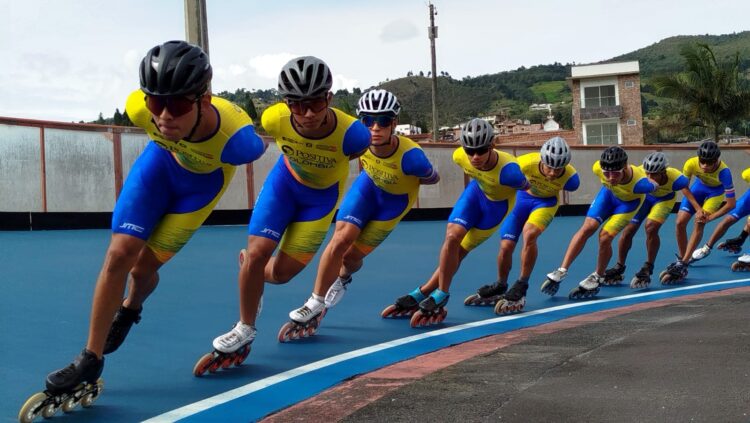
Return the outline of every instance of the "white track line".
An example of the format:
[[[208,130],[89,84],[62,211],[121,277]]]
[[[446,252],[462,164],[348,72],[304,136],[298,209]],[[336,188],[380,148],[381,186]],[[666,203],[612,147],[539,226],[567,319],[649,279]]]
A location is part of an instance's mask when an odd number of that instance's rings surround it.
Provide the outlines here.
[[[432,337],[439,336],[471,328],[484,326],[506,321],[510,321],[572,308],[576,308],[594,304],[599,304],[684,291],[696,290],[701,288],[735,284],[750,281],[749,278],[672,288],[667,290],[651,291],[603,299],[571,303],[527,312],[477,321],[394,340],[344,353],[298,367],[251,383],[159,415],[144,421],[146,423],[156,423],[171,422],[188,417],[211,408],[306,373],[348,360],[401,345]]]

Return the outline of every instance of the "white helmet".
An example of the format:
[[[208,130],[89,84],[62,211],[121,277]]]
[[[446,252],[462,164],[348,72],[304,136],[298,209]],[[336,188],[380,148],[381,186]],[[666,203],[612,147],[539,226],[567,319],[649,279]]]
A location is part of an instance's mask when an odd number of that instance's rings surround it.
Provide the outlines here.
[[[540,152],[542,163],[551,168],[556,169],[564,168],[571,160],[571,154],[569,146],[563,138],[556,136],[546,141],[543,145]]]
[[[474,118],[465,124],[461,130],[460,141],[463,147],[475,149],[491,146],[494,136],[494,130],[491,124],[484,119]]]
[[[646,173],[658,173],[664,171],[668,165],[668,161],[666,155],[662,152],[652,152],[644,158],[643,163],[643,167]]]
[[[401,108],[400,103],[395,95],[388,91],[380,89],[376,89],[364,93],[359,100],[356,110],[357,115],[366,114],[389,114],[397,117]]]

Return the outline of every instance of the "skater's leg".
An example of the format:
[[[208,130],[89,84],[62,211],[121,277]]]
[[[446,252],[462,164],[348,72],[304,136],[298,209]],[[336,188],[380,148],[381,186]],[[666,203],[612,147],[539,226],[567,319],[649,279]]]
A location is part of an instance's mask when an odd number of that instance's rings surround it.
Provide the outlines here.
[[[507,283],[509,273],[512,267],[512,256],[516,246],[516,242],[508,239],[501,240],[500,249],[497,257],[498,273],[498,281]]]
[[[88,339],[86,348],[100,358],[102,357],[105,340],[115,314],[121,305],[128,273],[135,263],[146,242],[139,238],[124,234],[115,233],[112,237],[103,265],[97,280],[92,306]]]
[[[136,262],[130,273],[128,288],[128,295],[123,302],[124,307],[135,310],[141,309],[143,304],[148,296],[154,291],[158,284],[159,280],[159,276],[158,271],[164,263],[159,260],[151,249],[147,247],[142,249]]]
[[[687,250],[688,237],[687,239],[687,225],[692,217],[692,214],[687,212],[683,210],[680,210],[677,215],[675,226],[675,231],[678,248],[678,255],[682,258]]]
[[[647,219],[645,226],[646,239],[647,257],[647,262],[654,264],[660,247],[660,241],[659,230],[663,223],[649,219]]]
[[[351,223],[343,221],[338,221],[332,238],[321,255],[313,292],[318,295],[325,296],[329,289],[339,275],[343,266],[344,257],[352,247],[354,243],[361,231],[359,227]]]
[[[612,243],[616,234],[611,233],[603,228],[599,234],[599,248],[597,260],[596,272],[599,276],[604,275],[607,266],[612,256]]]
[[[248,242],[245,259],[240,268],[239,277],[240,320],[247,325],[255,325],[255,321],[260,300],[263,293],[265,279],[263,270],[267,268],[274,250],[278,244],[273,240],[269,238],[260,237],[252,235],[248,237]]]
[[[632,241],[635,234],[638,230],[641,224],[635,223],[629,223],[623,230],[618,241],[618,257],[617,262],[625,266],[629,251],[632,246]]]
[[[701,241],[706,223],[705,221],[699,221],[697,218],[694,222],[694,226],[693,231],[689,239],[685,252],[681,257],[683,262],[688,263],[692,260],[692,253],[696,248]]]
[[[468,252],[462,254],[463,249],[461,243],[468,231],[463,226],[456,224],[448,224],[446,235],[440,254],[438,272],[438,286],[441,291],[448,293],[453,278],[463,258]]]
[[[521,254],[521,264],[520,277],[528,280],[535,265],[538,255],[538,248],[537,241],[543,230],[535,225],[531,224],[526,224],[523,229],[523,246]]]
[[[586,217],[584,223],[572,238],[567,249],[562,263],[560,267],[567,270],[583,249],[588,239],[596,232],[600,225],[600,223],[595,219],[590,217]]]
[[[734,216],[730,214],[725,217],[716,227],[710,237],[706,244],[708,246],[711,248],[724,236],[730,227],[736,223],[738,219]]]

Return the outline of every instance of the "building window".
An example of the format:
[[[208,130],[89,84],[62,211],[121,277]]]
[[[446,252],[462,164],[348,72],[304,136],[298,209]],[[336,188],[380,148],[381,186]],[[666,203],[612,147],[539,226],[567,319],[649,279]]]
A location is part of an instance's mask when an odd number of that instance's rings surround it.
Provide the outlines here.
[[[624,85],[626,89],[627,88],[634,88],[635,84],[634,81],[626,81]]]
[[[597,123],[593,124],[589,123],[585,125],[586,135],[586,145],[618,145],[618,123]]]
[[[611,106],[616,106],[616,100],[615,85],[603,85],[601,86],[592,86],[584,88],[584,108],[593,108]]]
[[[636,126],[637,124],[636,120],[634,119],[628,119],[627,122],[627,126]]]

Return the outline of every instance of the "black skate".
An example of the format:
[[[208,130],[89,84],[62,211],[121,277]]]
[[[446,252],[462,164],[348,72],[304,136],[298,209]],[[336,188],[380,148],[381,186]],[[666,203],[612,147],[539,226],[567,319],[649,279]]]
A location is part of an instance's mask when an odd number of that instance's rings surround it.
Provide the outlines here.
[[[513,313],[522,311],[522,310],[525,305],[525,298],[528,288],[528,283],[516,281],[509,291],[504,295],[498,301],[494,309],[494,312],[499,315]]]
[[[733,254],[738,254],[741,252],[742,246],[744,242],[740,237],[735,237],[737,238],[732,238],[718,244],[717,249],[726,251]]]
[[[445,307],[449,298],[449,294],[439,304],[435,302],[434,297],[429,296],[419,303],[419,308],[413,315],[410,321],[411,328],[416,328],[422,326],[434,325],[443,322],[447,314],[447,310]]]
[[[627,267],[618,263],[613,267],[605,270],[605,273],[601,285],[606,286],[610,286],[619,285],[619,283],[623,281],[624,277],[624,273]]]
[[[635,275],[631,281],[630,286],[631,289],[640,289],[645,288],[649,286],[651,282],[651,277],[654,268],[653,264],[646,262],[642,267]]]
[[[84,349],[80,355],[68,366],[49,374],[46,381],[46,390],[35,394],[28,398],[19,412],[18,418],[21,423],[30,423],[39,415],[46,419],[51,418],[60,408],[66,413],[72,412],[78,404],[88,409],[103,391],[103,381],[100,377],[103,369],[104,359],[98,359],[96,355]]]
[[[582,299],[586,299],[594,297],[600,290],[600,286],[602,282],[603,278],[596,274],[597,273],[593,273],[587,277],[587,278],[580,282],[578,286],[571,290],[569,294],[569,299],[574,300]]]
[[[419,308],[419,302],[412,296],[408,294],[397,299],[394,304],[387,306],[381,313],[382,318],[411,317]]]
[[[128,334],[133,324],[138,324],[141,319],[142,308],[135,310],[121,306],[115,316],[107,336],[104,347],[103,354],[109,354],[115,351],[121,346]]]
[[[475,306],[494,305],[502,296],[507,291],[508,287],[507,282],[502,282],[498,281],[492,284],[485,285],[479,288],[476,293],[469,296],[464,300],[464,305],[471,306]]]
[[[688,265],[681,260],[677,260],[669,265],[665,270],[660,273],[660,280],[663,285],[671,285],[680,283],[684,281],[688,273]]]
[[[309,319],[306,321],[291,319],[282,326],[278,333],[278,341],[282,343],[302,338],[313,336],[319,328],[323,318],[325,315],[327,310],[324,306],[318,313],[314,314],[311,309],[306,306],[304,306],[295,311],[302,315],[300,316]]]

